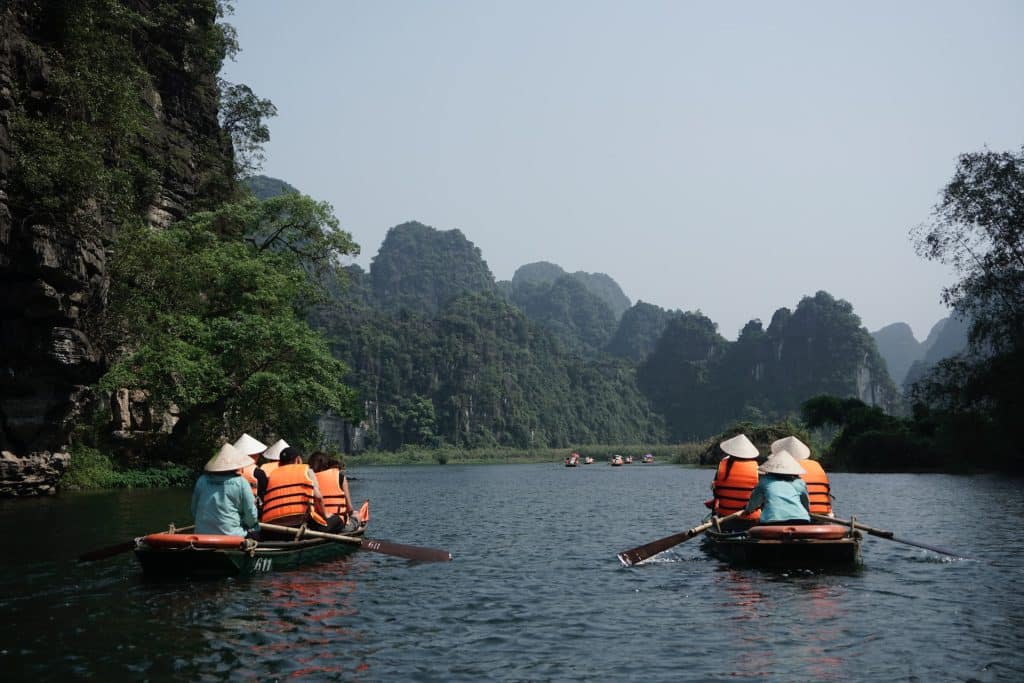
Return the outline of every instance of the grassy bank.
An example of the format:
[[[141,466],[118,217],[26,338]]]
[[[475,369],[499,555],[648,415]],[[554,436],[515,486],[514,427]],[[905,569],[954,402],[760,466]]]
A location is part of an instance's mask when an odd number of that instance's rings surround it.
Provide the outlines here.
[[[191,487],[195,480],[195,474],[190,468],[172,463],[138,469],[121,469],[107,456],[95,449],[86,447],[77,447],[72,450],[69,468],[58,483],[62,490],[90,490],[120,488],[140,488]]]
[[[458,464],[537,463],[547,462],[560,463],[574,451],[585,457],[593,457],[597,463],[606,463],[614,454],[633,455],[637,462],[644,453],[654,454],[656,462],[693,465],[697,463],[698,456],[705,445],[700,443],[666,444],[592,445],[558,449],[513,449],[509,448],[463,449],[447,447],[434,449],[407,447],[395,452],[372,451],[346,456],[348,465],[403,465]]]

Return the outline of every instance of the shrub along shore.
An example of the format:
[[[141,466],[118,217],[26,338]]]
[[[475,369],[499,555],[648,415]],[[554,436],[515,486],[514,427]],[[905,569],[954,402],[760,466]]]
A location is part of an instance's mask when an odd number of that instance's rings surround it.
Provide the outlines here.
[[[687,444],[595,445],[556,449],[512,449],[508,448],[462,449],[449,447],[427,448],[406,447],[396,452],[370,451],[344,457],[347,467],[401,465],[562,463],[572,452],[595,458],[595,464],[606,464],[613,454],[633,455],[638,464],[642,454],[649,453],[655,455],[655,462],[696,466],[699,454],[707,445],[702,443]],[[199,474],[187,467],[172,463],[143,468],[123,467],[96,449],[81,447],[73,449],[69,470],[60,481],[61,490],[91,490],[125,488],[191,487]]]

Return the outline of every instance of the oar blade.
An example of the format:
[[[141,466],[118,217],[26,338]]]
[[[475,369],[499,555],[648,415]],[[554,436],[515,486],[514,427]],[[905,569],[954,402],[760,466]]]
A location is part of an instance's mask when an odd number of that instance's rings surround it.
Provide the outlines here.
[[[78,563],[91,562],[104,559],[110,557],[132,550],[136,547],[136,542],[133,538],[133,540],[90,551],[83,554],[78,557]]]
[[[445,562],[452,561],[452,555],[447,551],[438,549],[407,545],[379,539],[362,538],[360,544],[361,548],[371,551],[422,562]]]
[[[960,559],[971,559],[971,558],[961,553],[951,550],[923,543],[895,537],[886,537],[890,540],[897,542],[931,551],[936,553],[953,557]]]
[[[684,541],[689,537],[690,531],[673,534],[641,546],[618,553],[617,557],[624,566],[629,567],[639,563],[672,547]]]

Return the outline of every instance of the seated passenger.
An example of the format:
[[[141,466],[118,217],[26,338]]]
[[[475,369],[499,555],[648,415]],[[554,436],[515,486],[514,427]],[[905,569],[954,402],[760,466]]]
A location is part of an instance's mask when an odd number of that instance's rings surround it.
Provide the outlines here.
[[[250,458],[242,454],[229,444],[224,444],[216,455],[207,462],[204,468],[205,472],[200,476],[195,485],[191,502],[191,508],[196,534],[218,534],[236,536],[256,536],[257,514],[254,496],[249,485],[239,474],[239,470],[252,462]]]
[[[782,450],[787,450],[794,458],[804,471],[801,476],[807,487],[810,503],[810,512],[816,514],[834,516],[832,511],[830,485],[828,477],[820,464],[816,461],[810,459],[811,455],[810,448],[794,436],[790,436],[772,443],[771,447],[772,453]]]
[[[806,486],[799,476],[804,471],[787,450],[780,450],[768,458],[758,470],[761,476],[744,509],[747,514],[761,508],[760,524],[806,524],[810,522],[808,493]]]
[[[711,487],[715,496],[709,503],[715,516],[723,517],[743,509],[758,482],[758,472],[756,459],[759,453],[757,449],[744,434],[740,434],[718,444],[725,456],[719,464]],[[758,519],[760,514],[758,511],[727,524],[727,528],[745,528]]]
[[[315,474],[309,466],[304,464],[300,451],[292,446],[281,451],[278,467],[269,475],[263,499],[262,522],[286,526],[298,527],[304,524],[311,530],[337,532],[345,525],[338,515],[327,515],[323,499]]]
[[[310,457],[309,463],[316,475],[319,487],[323,497],[325,509],[328,515],[336,514],[341,518],[344,525],[348,524],[353,511],[347,478],[338,459],[332,458],[322,452],[315,452]]]
[[[269,474],[275,470],[279,465],[280,454],[284,449],[289,447],[286,441],[280,439],[264,451],[262,455],[265,462],[252,470],[252,479],[255,483],[255,487],[254,491],[256,495],[258,509],[262,512],[262,502],[266,489]]]
[[[261,455],[267,448],[264,444],[246,433],[243,434],[232,446],[242,454],[251,458],[253,462],[247,465],[239,472],[250,485],[254,496],[257,496],[257,505],[259,505],[258,490],[258,482],[255,475],[256,463]]]

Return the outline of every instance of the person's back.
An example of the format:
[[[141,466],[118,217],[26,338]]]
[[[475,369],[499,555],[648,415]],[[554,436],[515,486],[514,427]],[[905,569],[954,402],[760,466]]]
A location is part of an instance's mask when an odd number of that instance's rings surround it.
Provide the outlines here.
[[[236,472],[251,459],[240,454],[227,443],[219,453],[207,463],[204,473],[199,477],[194,488],[191,505],[196,534],[214,534],[244,536],[257,525],[257,512],[254,497],[248,483]]]
[[[726,455],[720,462],[711,485],[714,496],[709,503],[714,515],[722,517],[744,509],[758,480],[757,462],[758,450],[743,433],[719,443],[719,448]],[[745,528],[758,519],[760,512],[755,511],[729,523],[729,527]]]
[[[328,457],[324,454],[316,453],[310,458],[310,466],[314,469],[320,490],[323,497],[326,515],[337,515],[343,523],[347,522],[353,510],[349,493],[347,479],[341,468],[341,463],[336,459]]]
[[[767,474],[762,477],[758,486],[764,498],[764,502],[761,511],[760,523],[768,523],[799,520],[804,521],[810,521],[808,511],[801,502],[801,497],[807,498],[807,488],[803,481],[797,477],[780,477]]]
[[[318,515],[314,508],[313,474],[308,465],[301,463],[296,464],[281,464],[269,475],[263,503],[262,521],[287,526],[296,526],[311,519],[319,524],[325,524],[323,518]]]

